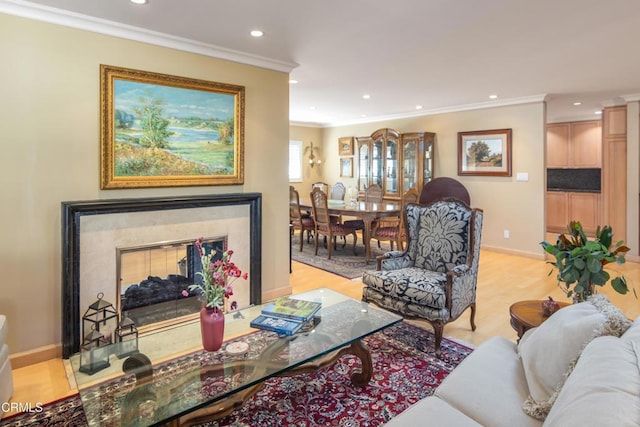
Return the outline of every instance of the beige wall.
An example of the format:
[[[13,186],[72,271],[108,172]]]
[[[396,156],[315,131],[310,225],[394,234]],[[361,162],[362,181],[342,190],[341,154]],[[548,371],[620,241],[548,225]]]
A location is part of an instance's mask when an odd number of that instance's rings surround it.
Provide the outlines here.
[[[0,312],[8,316],[10,350],[12,354],[59,344],[61,340],[61,229],[60,205],[61,201],[248,192],[261,192],[263,196],[263,295],[272,295],[288,291],[288,262],[287,195],[285,189],[287,185],[288,119],[288,74],[45,23],[0,14],[0,41],[2,60],[0,71],[0,125],[2,140],[0,239]],[[99,64],[105,64],[246,86],[245,135],[245,185],[234,186],[100,191],[99,186]]]
[[[308,154],[303,156],[303,164],[302,168],[303,174],[303,181],[289,183],[296,188],[301,197],[307,197],[311,190],[311,185],[315,182],[323,180],[323,177],[327,175],[325,170],[327,166],[327,154],[323,142],[323,137],[324,129],[318,127],[296,126],[290,126],[289,131],[290,140],[297,140],[303,142],[303,150],[313,142],[315,148],[317,145],[320,149],[316,156],[322,160],[322,164],[310,168],[307,162]]]
[[[400,132],[428,131],[436,133],[435,156],[434,162],[435,176],[449,176],[459,180],[468,188],[472,199],[472,205],[483,209],[485,214],[483,230],[483,247],[540,257],[542,253],[539,244],[544,238],[544,170],[545,107],[543,102],[522,105],[501,107],[426,116],[331,128],[326,128],[323,135],[323,150],[325,154],[324,179],[330,183],[340,180],[339,173],[338,138],[345,136],[365,136],[380,128],[390,127]],[[512,160],[513,177],[457,176],[457,132],[509,128],[513,129]],[[517,172],[527,172],[530,179],[526,182],[516,182]],[[342,179],[346,186],[356,185],[356,179]],[[504,239],[503,233],[505,229],[510,231],[510,239]]]

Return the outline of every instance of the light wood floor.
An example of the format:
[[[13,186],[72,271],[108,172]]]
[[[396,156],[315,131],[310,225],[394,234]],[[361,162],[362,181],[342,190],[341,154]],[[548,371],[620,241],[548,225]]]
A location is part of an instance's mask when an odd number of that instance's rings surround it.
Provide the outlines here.
[[[554,275],[549,276],[550,266],[543,261],[524,257],[483,250],[481,254],[479,272],[476,321],[477,328],[474,333],[470,330],[468,309],[456,322],[445,325],[445,335],[477,346],[493,335],[499,335],[515,341],[516,335],[509,323],[509,306],[516,301],[530,299],[545,299],[549,296],[561,301],[567,301],[566,297],[557,286]],[[56,400],[75,393],[69,386],[63,364],[60,358],[13,370],[15,390],[11,401],[22,403],[44,403]],[[361,297],[362,283],[358,280],[351,280],[302,264],[294,262],[290,281],[294,293],[302,292],[319,287],[330,288],[357,299]],[[602,291],[633,320],[640,315],[640,301],[632,295],[621,296],[612,291],[609,285]],[[623,273],[640,294],[640,264],[628,262],[626,264],[609,269],[613,275]],[[413,321],[426,328],[430,328],[427,322]]]

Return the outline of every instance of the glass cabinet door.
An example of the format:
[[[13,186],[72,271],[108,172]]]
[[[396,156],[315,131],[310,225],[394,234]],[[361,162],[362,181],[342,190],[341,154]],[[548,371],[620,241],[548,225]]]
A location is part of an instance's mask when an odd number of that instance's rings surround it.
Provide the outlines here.
[[[383,144],[383,140],[378,139],[373,142],[372,147],[372,162],[371,166],[372,176],[371,175],[372,180],[371,184],[376,184],[383,188],[383,173],[384,169]]]
[[[418,181],[417,145],[415,140],[409,140],[404,143],[403,148],[403,188],[404,192],[412,188],[418,189],[417,181]]]
[[[358,145],[358,191],[364,191],[369,184],[368,182],[369,166],[369,145],[365,142],[366,143],[359,142]]]
[[[423,185],[429,182],[433,177],[433,140],[424,140],[424,156],[423,179]]]
[[[386,146],[386,172],[386,177],[385,194],[393,196],[399,194],[398,183],[398,143],[396,140],[388,139]]]

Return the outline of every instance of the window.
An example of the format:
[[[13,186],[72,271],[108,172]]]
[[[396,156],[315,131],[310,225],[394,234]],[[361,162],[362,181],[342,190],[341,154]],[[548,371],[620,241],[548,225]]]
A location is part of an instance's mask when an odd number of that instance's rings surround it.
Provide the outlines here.
[[[302,141],[293,141],[293,140],[289,142],[289,182],[302,182]]]

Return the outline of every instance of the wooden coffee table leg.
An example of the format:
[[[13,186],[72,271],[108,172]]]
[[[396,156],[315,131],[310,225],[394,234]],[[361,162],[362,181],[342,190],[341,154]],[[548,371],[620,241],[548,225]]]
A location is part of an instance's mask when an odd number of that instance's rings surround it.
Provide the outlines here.
[[[284,377],[298,375],[302,373],[313,372],[332,364],[341,357],[347,354],[357,357],[361,362],[362,368],[354,371],[350,378],[353,385],[357,387],[365,387],[371,379],[373,368],[371,354],[369,350],[361,340],[356,340],[348,346],[315,360],[285,372],[277,376]],[[219,419],[242,407],[244,403],[264,386],[264,382],[261,383],[237,393],[224,400],[186,415],[179,419],[164,424],[165,427],[180,427],[193,426]],[[249,365],[249,361],[238,362]]]
[[[363,387],[367,385],[371,378],[373,369],[371,354],[368,348],[359,340],[357,340],[348,347],[353,355],[361,359],[362,369],[351,374],[351,382],[358,387]]]

